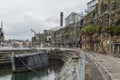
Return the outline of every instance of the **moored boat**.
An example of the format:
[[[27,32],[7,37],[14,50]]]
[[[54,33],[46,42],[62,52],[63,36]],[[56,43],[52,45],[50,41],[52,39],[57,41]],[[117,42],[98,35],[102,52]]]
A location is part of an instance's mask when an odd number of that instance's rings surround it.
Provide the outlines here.
[[[17,54],[17,55],[13,53],[12,54],[11,58],[12,68],[12,72],[16,73],[18,72],[31,71],[35,71],[33,70],[43,68],[48,66],[49,62],[48,57],[48,53],[46,52],[47,53],[43,52],[38,52],[36,53],[29,53]]]

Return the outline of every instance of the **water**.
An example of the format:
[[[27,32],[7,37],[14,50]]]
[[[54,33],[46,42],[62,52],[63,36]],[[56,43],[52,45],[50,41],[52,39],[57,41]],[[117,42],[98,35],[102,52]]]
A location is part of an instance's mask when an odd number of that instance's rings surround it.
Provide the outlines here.
[[[11,74],[11,69],[8,68],[4,69],[0,69],[0,80],[54,80],[55,78],[55,77],[61,68],[63,64],[62,62],[54,61],[52,61],[48,68],[40,70],[38,70],[35,72],[23,73],[15,74]]]

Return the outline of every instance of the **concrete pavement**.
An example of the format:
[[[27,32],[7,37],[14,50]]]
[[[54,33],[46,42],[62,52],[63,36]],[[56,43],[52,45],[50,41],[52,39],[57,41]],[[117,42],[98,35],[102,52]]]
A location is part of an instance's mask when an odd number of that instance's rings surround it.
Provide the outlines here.
[[[100,72],[95,64],[93,60],[92,60],[86,56],[86,63],[85,76],[85,80],[104,80],[104,79]]]
[[[105,80],[120,80],[120,59],[118,58],[116,58],[110,55],[105,55],[97,53],[91,52],[86,52],[87,56],[88,56],[92,59],[96,61],[96,63],[99,68],[99,69]]]

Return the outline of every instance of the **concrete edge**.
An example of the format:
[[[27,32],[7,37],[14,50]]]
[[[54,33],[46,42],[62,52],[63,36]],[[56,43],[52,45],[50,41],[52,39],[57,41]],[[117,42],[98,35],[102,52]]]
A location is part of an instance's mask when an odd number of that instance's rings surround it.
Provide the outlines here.
[[[88,54],[89,53],[86,53],[86,57],[87,55],[94,63],[97,68],[104,79],[105,80],[112,80],[112,77],[111,79],[109,72],[108,74],[108,70],[106,70],[102,64],[93,56]]]

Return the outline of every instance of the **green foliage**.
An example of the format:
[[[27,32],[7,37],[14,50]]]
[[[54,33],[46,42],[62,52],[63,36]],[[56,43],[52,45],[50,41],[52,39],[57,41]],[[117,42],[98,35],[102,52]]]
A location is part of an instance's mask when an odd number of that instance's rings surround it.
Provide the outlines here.
[[[81,31],[80,33],[81,30],[77,30],[76,34],[79,35],[80,35]]]
[[[67,31],[64,35],[65,38],[68,38],[70,35],[69,31],[68,33]]]
[[[73,35],[79,36],[80,32],[80,30],[78,30],[70,32],[70,36],[75,36]]]
[[[69,26],[65,26],[65,28],[63,29],[68,30],[69,28]]]
[[[75,31],[71,31],[73,32],[70,32],[70,36],[71,36],[75,35]]]
[[[81,29],[80,33],[82,34],[80,35],[85,35],[90,36],[95,35],[93,34],[98,33],[100,28],[98,26],[94,25],[91,25],[91,24]]]
[[[108,27],[109,26],[105,27],[105,31],[106,33],[110,33],[111,36],[118,35],[119,37],[120,33],[120,26],[114,26]]]

